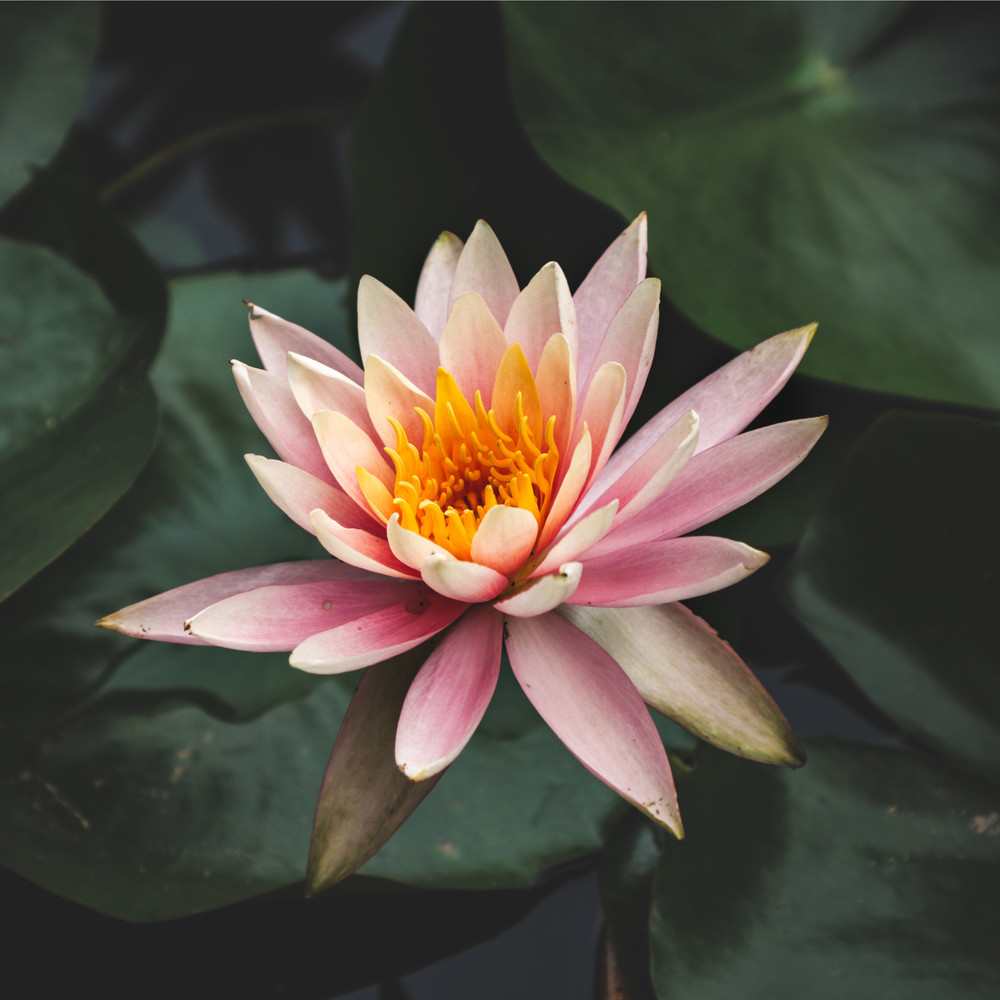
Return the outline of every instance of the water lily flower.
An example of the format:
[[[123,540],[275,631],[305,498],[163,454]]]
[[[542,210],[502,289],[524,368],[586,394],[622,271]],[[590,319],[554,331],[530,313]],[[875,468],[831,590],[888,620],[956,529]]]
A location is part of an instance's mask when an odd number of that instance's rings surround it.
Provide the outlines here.
[[[802,461],[825,427],[825,417],[744,430],[784,384],[801,358],[815,327],[782,333],[737,358],[673,401],[615,451],[644,387],[656,339],[661,284],[646,275],[646,218],[641,215],[605,252],[573,295],[558,264],[546,264],[522,290],[493,231],[480,221],[466,244],[446,233],[433,246],[422,271],[413,309],[375,278],[363,277],[357,294],[362,369],[328,342],[256,306],[250,306],[250,327],[264,369],[233,362],[239,392],[278,457],[246,456],[269,498],[334,557],[239,570],[192,583],[119,611],[99,623],[134,637],[260,651],[289,651],[292,667],[323,675],[379,664],[428,643],[431,650],[417,672],[393,689],[376,667],[362,683],[338,737],[317,820],[317,837],[326,844],[353,810],[366,814],[347,863],[328,859],[318,881],[340,877],[372,854],[424,793],[466,745],[491,701],[505,649],[515,677],[540,715],[585,767],[653,820],[682,836],[681,817],[667,756],[647,704],[709,742],[750,758],[795,766],[803,761],[801,749],[779,709],[733,650],[679,602],[734,584],[765,563],[767,555],[737,541],[692,532],[759,495]],[[351,773],[382,754],[394,778],[377,761],[362,788]]]

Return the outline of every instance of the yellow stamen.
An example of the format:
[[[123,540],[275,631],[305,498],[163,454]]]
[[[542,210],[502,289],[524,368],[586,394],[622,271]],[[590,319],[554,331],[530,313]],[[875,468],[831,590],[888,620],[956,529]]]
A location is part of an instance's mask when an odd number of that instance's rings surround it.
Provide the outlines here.
[[[439,367],[433,419],[420,408],[415,409],[423,428],[422,446],[417,448],[397,421],[389,417],[396,439],[395,448],[385,448],[395,467],[395,484],[391,497],[374,487],[371,476],[359,469],[359,480],[373,510],[384,519],[387,511],[399,513],[401,527],[421,534],[460,559],[470,560],[472,540],[486,512],[500,503],[530,511],[541,527],[551,502],[560,455],[555,443],[555,415],[544,421],[537,387],[520,347],[514,344],[505,354],[492,391],[492,405],[488,411],[478,390],[472,403],[465,398],[451,374]]]

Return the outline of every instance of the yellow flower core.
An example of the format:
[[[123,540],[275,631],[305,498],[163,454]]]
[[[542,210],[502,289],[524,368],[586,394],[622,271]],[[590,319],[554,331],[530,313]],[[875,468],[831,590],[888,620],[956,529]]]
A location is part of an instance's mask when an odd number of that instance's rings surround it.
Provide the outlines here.
[[[498,504],[524,508],[532,513],[541,527],[550,504],[560,454],[554,442],[555,416],[550,416],[544,424],[537,386],[519,346],[514,345],[506,354],[498,372],[489,411],[477,389],[473,405],[463,395],[450,372],[438,368],[434,420],[421,408],[415,408],[423,425],[422,447],[410,442],[400,423],[390,417],[397,439],[395,449],[385,449],[397,469],[392,503],[403,528],[418,532],[462,560],[470,560],[472,540],[486,512]]]

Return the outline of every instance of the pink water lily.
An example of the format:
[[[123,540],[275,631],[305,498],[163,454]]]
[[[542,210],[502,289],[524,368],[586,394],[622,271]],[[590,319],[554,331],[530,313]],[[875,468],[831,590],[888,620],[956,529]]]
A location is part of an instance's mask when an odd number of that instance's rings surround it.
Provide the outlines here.
[[[408,779],[381,804],[375,791],[364,808],[385,814],[364,820],[366,843],[338,871],[337,878],[369,857],[413,805],[391,806],[410,786],[439,776],[470,739],[491,700],[505,647],[513,673],[540,715],[584,766],[631,803],[680,837],[682,830],[670,765],[646,704],[720,747],[759,760],[796,766],[802,753],[779,709],[729,646],[679,602],[731,585],[763,565],[768,556],[740,542],[691,532],[759,495],[798,464],[823,432],[826,418],[798,420],[743,432],[790,376],[809,342],[813,326],[778,335],[737,358],[665,407],[615,452],[651,365],[658,320],[660,282],[646,276],[646,219],[641,215],[607,250],[573,295],[558,264],[546,264],[522,290],[492,229],[480,221],[466,244],[446,233],[433,246],[422,271],[413,309],[371,276],[362,279],[357,299],[363,369],[320,337],[251,305],[250,330],[264,367],[233,366],[243,400],[279,458],[246,457],[270,499],[335,557],[240,570],[198,581],[124,609],[99,623],[134,637],[262,651],[290,651],[292,667],[327,675],[371,666],[433,641],[424,663],[391,709],[387,754]],[[339,736],[323,793],[332,801],[373,746],[379,702],[366,678]],[[343,820],[344,796],[317,820],[317,837],[330,839],[332,809]]]

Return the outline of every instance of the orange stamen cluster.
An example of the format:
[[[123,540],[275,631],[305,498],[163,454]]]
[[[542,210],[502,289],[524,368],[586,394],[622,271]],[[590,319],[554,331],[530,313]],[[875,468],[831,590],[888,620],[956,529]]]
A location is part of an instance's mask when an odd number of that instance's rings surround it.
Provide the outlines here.
[[[501,392],[499,379],[488,411],[478,390],[471,405],[449,372],[439,367],[434,420],[421,408],[416,409],[424,428],[421,448],[410,442],[400,422],[390,418],[396,437],[396,447],[386,449],[396,468],[393,506],[403,528],[418,532],[460,559],[470,560],[472,540],[485,514],[497,504],[520,507],[531,512],[541,527],[549,507],[560,454],[554,442],[555,416],[550,416],[543,428],[537,388],[525,363],[517,366],[518,387],[508,381]]]

